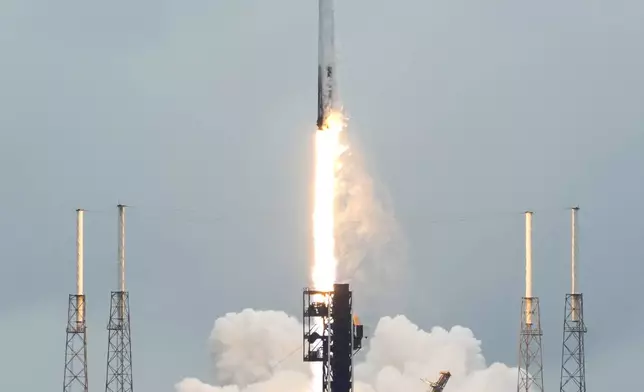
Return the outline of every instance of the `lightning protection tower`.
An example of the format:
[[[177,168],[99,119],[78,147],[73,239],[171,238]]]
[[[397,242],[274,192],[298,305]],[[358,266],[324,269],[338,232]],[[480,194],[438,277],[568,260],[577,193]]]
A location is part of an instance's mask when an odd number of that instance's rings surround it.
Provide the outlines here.
[[[519,370],[517,388],[517,392],[543,392],[542,332],[540,321],[539,298],[532,295],[532,221],[533,213],[529,211],[525,212],[526,224],[526,290],[525,297],[522,298],[521,319],[521,324],[519,346]]]
[[[304,289],[303,331],[304,345],[303,361],[308,362],[321,362],[322,368],[322,392],[353,392],[353,355],[361,349],[363,334],[363,326],[358,323],[352,312],[352,294],[348,284],[334,284],[333,291],[324,291]]]
[[[578,262],[577,258],[578,254],[577,239],[577,217],[578,207],[573,207],[571,213],[572,220],[571,227],[571,293],[566,295],[565,300],[562,352],[561,372],[560,383],[560,392],[586,392],[585,371],[585,359],[584,338],[586,331],[583,315],[583,295],[578,290],[577,274]]]
[[[109,321],[107,326],[108,334],[108,346],[106,380],[105,392],[133,392],[130,319],[129,296],[125,288],[125,205],[118,205],[119,216],[118,225],[119,230],[118,241],[118,291],[111,291],[111,300]]]
[[[77,209],[76,262],[76,294],[70,294],[69,298],[67,324],[66,331],[66,340],[65,363],[63,392],[88,392],[87,357],[87,343],[85,313],[85,299],[83,283],[83,209]]]

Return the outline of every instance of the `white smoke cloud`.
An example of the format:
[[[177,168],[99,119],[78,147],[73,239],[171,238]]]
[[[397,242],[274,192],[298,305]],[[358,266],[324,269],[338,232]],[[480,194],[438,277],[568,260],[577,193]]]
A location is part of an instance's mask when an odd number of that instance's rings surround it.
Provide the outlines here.
[[[243,387],[249,384],[270,379],[274,374],[274,369],[278,368],[282,371],[306,372],[308,368],[294,352],[301,349],[301,337],[303,330],[302,326],[298,320],[292,317],[288,317],[284,312],[272,311],[255,311],[248,308],[239,313],[230,313],[216,320],[209,342],[217,382],[222,385],[229,384],[239,385]]]
[[[349,132],[344,132],[343,143],[348,147],[340,157],[337,172],[336,204],[335,217],[336,253],[338,260],[338,281],[350,282],[355,292],[360,292],[362,301],[377,299],[381,306],[383,298],[376,297],[388,291],[387,287],[394,288],[401,294],[403,274],[406,270],[407,254],[407,245],[401,228],[396,219],[393,206],[389,196],[384,187],[378,187],[376,182],[369,172],[359,148],[354,140],[349,140]],[[390,300],[397,300],[388,295]]]
[[[440,370],[448,370],[453,374],[446,388],[445,392],[511,392],[516,389],[517,369],[498,363],[487,366],[481,351],[480,343],[467,328],[456,326],[449,330],[436,327],[429,332],[423,331],[403,316],[382,318],[369,339],[364,361],[355,367],[355,392],[425,392],[427,388],[420,378],[436,379]],[[193,378],[186,378],[175,386],[177,392],[305,392],[310,389],[311,375],[309,366],[302,362],[302,325],[295,319],[282,312],[272,311],[255,311],[247,309],[239,313],[230,313],[217,320],[209,340],[214,366],[214,376],[220,386],[212,386]]]

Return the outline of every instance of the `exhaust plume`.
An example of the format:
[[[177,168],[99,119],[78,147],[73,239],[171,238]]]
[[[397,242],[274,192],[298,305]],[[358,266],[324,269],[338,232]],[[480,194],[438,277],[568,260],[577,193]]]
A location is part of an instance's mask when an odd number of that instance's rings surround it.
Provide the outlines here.
[[[441,370],[450,370],[453,375],[447,387],[450,392],[513,392],[516,388],[517,369],[498,363],[488,366],[481,352],[480,342],[468,328],[456,326],[448,330],[438,327],[433,328],[428,332],[422,330],[403,316],[382,318],[375,329],[363,362],[358,362],[355,371],[355,392],[426,392],[426,385],[419,379],[423,377],[435,378]],[[214,367],[214,377],[219,386],[210,385],[193,378],[187,378],[175,385],[176,392],[308,392],[311,385],[311,370],[301,359],[301,338],[302,327],[299,321],[283,312],[273,311],[256,311],[247,309],[239,313],[229,313],[217,320],[209,340]]]
[[[396,288],[396,292],[403,295],[399,288],[406,287],[402,283],[407,260],[407,245],[401,228],[397,222],[389,195],[383,187],[379,187],[373,177],[369,175],[364,159],[355,140],[349,141],[345,132],[343,144],[349,146],[340,157],[337,177],[335,219],[336,252],[338,261],[338,281],[351,283],[354,291],[360,293],[361,308],[369,307],[364,304],[377,299],[381,308],[384,299],[394,301],[389,291],[386,298],[377,297],[387,292],[386,288]]]

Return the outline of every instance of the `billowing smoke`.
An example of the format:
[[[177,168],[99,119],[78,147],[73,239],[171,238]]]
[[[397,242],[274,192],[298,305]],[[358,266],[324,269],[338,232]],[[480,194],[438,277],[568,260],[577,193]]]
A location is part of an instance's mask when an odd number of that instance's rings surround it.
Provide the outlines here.
[[[402,296],[404,273],[407,269],[407,245],[394,213],[393,205],[384,187],[379,187],[369,172],[355,140],[349,140],[348,132],[344,132],[343,144],[349,146],[341,156],[337,176],[335,228],[336,238],[336,254],[338,261],[338,281],[351,283],[353,290],[360,294],[361,308],[371,308],[366,304],[376,299],[380,308],[384,299],[397,302],[398,298],[393,298],[391,289]],[[376,297],[384,293],[388,293],[387,298]]]
[[[440,371],[449,370],[452,374],[445,392],[512,392],[516,390],[517,370],[498,363],[487,365],[481,351],[480,343],[467,328],[456,326],[449,330],[436,327],[429,332],[422,330],[403,316],[381,318],[365,343],[363,361],[357,360],[354,374],[356,392],[424,392],[429,390],[420,378],[436,380]],[[397,222],[388,196],[369,174],[354,142],[341,156],[337,179],[335,226],[338,281],[351,283],[354,293],[358,293],[360,305],[355,308],[360,312],[372,308],[382,312],[383,301],[392,299],[393,292],[403,295],[401,282],[406,271],[407,245]],[[302,326],[298,320],[282,312],[272,311],[256,311],[247,309],[239,313],[230,313],[216,320],[209,342],[213,361],[212,376],[217,387],[193,378],[188,378],[175,385],[177,392],[309,392],[311,388],[311,368],[302,359]],[[377,299],[378,307],[364,305]],[[388,298],[376,297],[385,292]],[[343,145],[349,145],[349,140],[344,140]]]
[[[301,337],[303,329],[299,321],[292,317],[287,317],[284,312],[272,311],[257,312],[250,309],[246,309],[240,313],[230,313],[216,321],[209,340],[212,358],[214,362],[216,379],[218,383],[245,386],[254,382],[267,380],[272,377],[275,368],[287,371],[305,372],[309,369],[296,355],[292,355],[296,349],[301,352]],[[274,329],[270,326],[279,326]],[[266,338],[270,333],[270,339]]]
[[[381,318],[370,338],[364,361],[357,364],[355,370],[356,392],[424,392],[428,388],[419,378],[436,379],[440,370],[450,370],[452,375],[445,392],[513,392],[516,388],[517,370],[498,363],[487,365],[481,351],[480,343],[467,328],[456,326],[449,330],[436,327],[429,332],[423,331],[403,316]],[[213,375],[220,386],[212,386],[193,378],[185,379],[176,385],[176,392],[308,392],[310,388],[310,368],[302,362],[301,340],[302,328],[298,321],[282,312],[268,311],[256,311],[248,309],[238,313],[230,313],[216,320],[209,342],[214,366]]]

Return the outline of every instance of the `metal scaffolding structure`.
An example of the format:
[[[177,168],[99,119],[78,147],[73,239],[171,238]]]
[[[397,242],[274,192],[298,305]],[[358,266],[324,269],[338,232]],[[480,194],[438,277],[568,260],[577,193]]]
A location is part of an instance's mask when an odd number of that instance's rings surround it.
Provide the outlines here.
[[[521,315],[522,313],[519,349],[519,371],[517,388],[517,392],[543,392],[543,370],[542,347],[542,331],[540,321],[540,314],[539,299],[535,297],[531,298],[524,297],[522,301]]]
[[[562,359],[560,385],[560,392],[586,392],[585,371],[585,359],[584,336],[587,331],[584,321],[583,314],[583,294],[567,294],[566,298],[564,320],[562,351]]]
[[[85,311],[85,295],[69,295],[68,315],[67,319],[66,336],[65,367],[63,392],[88,392],[87,354],[87,344],[86,325],[84,317]]]
[[[421,378],[422,381],[429,385],[430,389],[429,388],[428,392],[442,392],[447,384],[452,374],[448,371],[440,371],[439,379],[435,382],[429,380],[424,378]]]
[[[353,355],[362,348],[363,326],[358,324],[352,313],[352,294],[348,284],[334,284],[334,291],[325,291],[305,289],[303,299],[303,337],[304,341],[303,350],[303,361],[308,362],[321,362],[322,370],[322,392],[353,392]]]
[[[108,353],[107,357],[106,392],[133,392],[131,341],[129,303],[129,297],[128,292],[111,292],[110,320],[107,327],[108,333]]]

